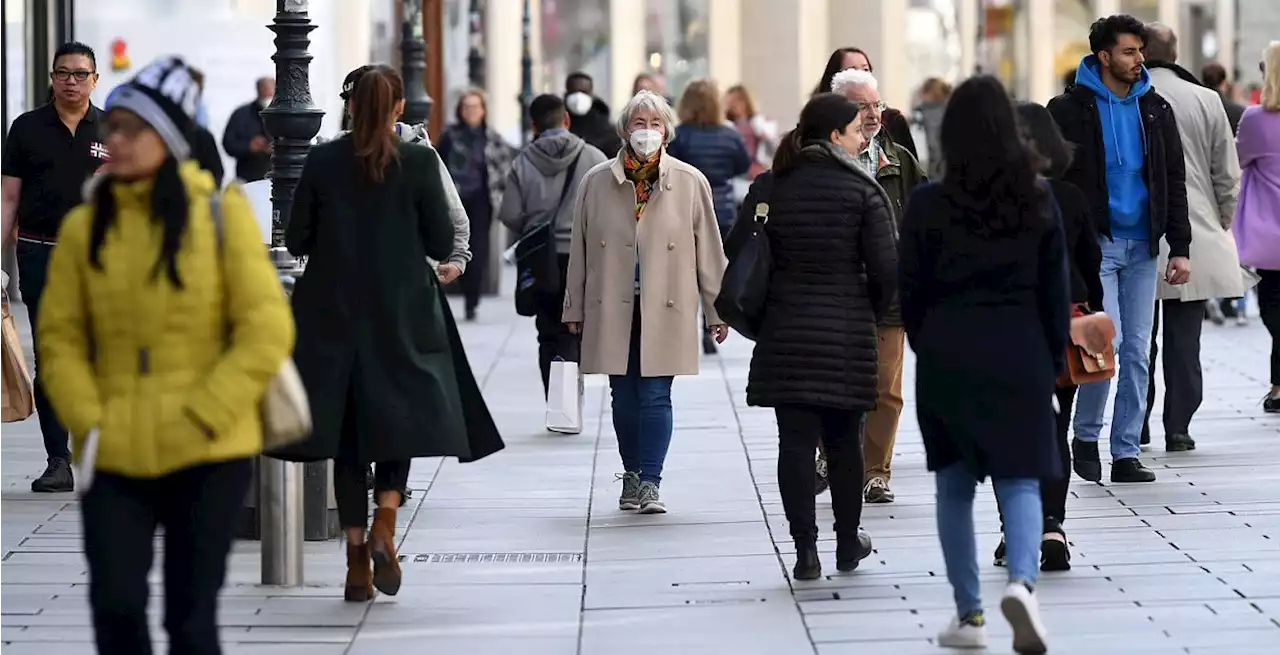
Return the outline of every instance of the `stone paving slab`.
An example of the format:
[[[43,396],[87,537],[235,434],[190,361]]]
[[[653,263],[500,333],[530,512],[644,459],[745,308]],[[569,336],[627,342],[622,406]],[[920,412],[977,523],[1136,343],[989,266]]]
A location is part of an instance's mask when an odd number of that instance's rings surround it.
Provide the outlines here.
[[[751,344],[735,335],[716,356],[704,358],[702,374],[675,383],[676,426],[662,493],[672,512],[658,517],[616,511],[618,464],[605,379],[587,378],[583,435],[554,435],[541,430],[542,407],[532,322],[516,318],[506,298],[486,301],[479,321],[461,326],[468,352],[509,448],[473,465],[432,459],[415,462],[409,481],[415,496],[398,518],[405,582],[399,595],[356,606],[340,600],[345,555],[339,542],[306,543],[306,587],[261,587],[257,543],[237,543],[221,605],[222,636],[228,655],[371,655],[392,652],[547,655],[656,653],[784,653],[909,655],[940,652],[932,639],[953,608],[935,528],[932,475],[926,471],[913,398],[914,368],[909,354],[904,385],[907,398],[895,452],[894,505],[867,506],[863,517],[876,549],[857,571],[794,584],[787,578],[793,555],[776,480],[776,429],[771,412],[744,404]],[[1192,427],[1200,448],[1194,453],[1163,453],[1157,411],[1155,448],[1143,454],[1160,478],[1150,486],[1072,483],[1068,522],[1074,570],[1042,576],[1039,591],[1054,653],[1250,655],[1280,651],[1280,420],[1260,414],[1269,339],[1262,327],[1204,326],[1205,402]],[[67,655],[93,652],[77,502],[73,497],[30,494],[29,482],[44,466],[35,420],[4,426],[0,464],[0,641],[3,655]],[[1000,535],[993,496],[985,487],[974,502],[983,595],[993,611],[1006,574],[988,559]],[[834,567],[829,496],[817,500],[824,565]],[[994,610],[990,621],[991,653],[1008,653],[1009,628]],[[166,643],[158,612],[150,618],[156,644]],[[151,579],[155,596],[163,592],[158,566]]]

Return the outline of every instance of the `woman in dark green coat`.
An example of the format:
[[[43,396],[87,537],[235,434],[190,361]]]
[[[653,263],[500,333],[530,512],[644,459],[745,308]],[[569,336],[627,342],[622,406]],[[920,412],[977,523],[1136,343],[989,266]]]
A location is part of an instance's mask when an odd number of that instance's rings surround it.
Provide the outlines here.
[[[439,159],[428,150],[402,141],[392,129],[404,108],[403,83],[396,71],[381,65],[360,79],[351,100],[353,130],[342,138],[311,148],[296,191],[285,243],[292,254],[309,257],[305,274],[298,282],[292,297],[298,336],[295,359],[310,399],[315,431],[307,441],[271,454],[292,461],[334,460],[334,483],[340,521],[347,533],[348,563],[345,598],[360,601],[371,599],[375,587],[386,594],[396,594],[401,580],[394,544],[395,516],[407,483],[411,458],[450,455],[472,462],[504,447],[466,360],[451,313],[427,259],[446,260],[452,249],[453,229],[439,170]],[[376,511],[366,540],[368,502],[365,470],[374,462]]]

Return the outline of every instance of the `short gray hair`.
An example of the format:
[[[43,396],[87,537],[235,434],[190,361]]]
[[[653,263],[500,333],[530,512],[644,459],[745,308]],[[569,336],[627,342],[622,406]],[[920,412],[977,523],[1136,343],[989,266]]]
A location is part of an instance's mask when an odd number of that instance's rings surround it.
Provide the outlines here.
[[[852,68],[837,72],[832,79],[830,91],[836,93],[844,95],[847,89],[856,86],[866,86],[873,90],[878,90],[878,82],[875,76],[870,72]]]
[[[664,124],[664,144],[670,144],[675,139],[675,129],[678,121],[674,110],[663,96],[647,90],[640,90],[623,108],[619,114],[616,124],[617,132],[624,142],[629,138],[628,126],[635,112],[642,109],[647,109],[656,112]]]

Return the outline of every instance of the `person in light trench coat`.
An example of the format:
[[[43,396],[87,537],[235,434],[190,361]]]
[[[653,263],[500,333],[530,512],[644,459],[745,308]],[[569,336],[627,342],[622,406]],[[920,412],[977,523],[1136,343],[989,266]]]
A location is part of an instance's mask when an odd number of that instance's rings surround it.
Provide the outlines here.
[[[1148,382],[1146,411],[1141,442],[1150,442],[1150,420],[1156,393],[1155,361],[1158,351],[1157,333],[1161,332],[1164,349],[1162,367],[1165,395],[1162,420],[1166,451],[1186,451],[1196,449],[1188,427],[1204,396],[1199,351],[1206,301],[1241,297],[1252,284],[1252,277],[1241,269],[1236,244],[1230,230],[1235,213],[1241,173],[1235,141],[1227,115],[1218,93],[1199,84],[1192,75],[1176,64],[1176,44],[1167,26],[1150,25],[1146,54],[1152,82],[1172,108],[1183,143],[1189,221],[1192,234],[1190,250],[1193,272],[1187,284],[1171,285],[1162,278],[1157,281],[1157,303],[1150,348],[1152,371]],[[1167,266],[1170,245],[1162,240],[1159,266]]]
[[[618,133],[626,143],[613,159],[593,167],[581,181],[575,207],[567,282],[562,319],[572,331],[582,333],[581,371],[610,375],[614,426],[624,467],[619,508],[649,513],[666,512],[657,492],[672,431],[670,392],[673,376],[698,374],[702,328],[698,325],[699,309],[705,307],[705,322],[720,343],[729,332],[713,308],[726,265],[708,180],[695,168],[666,154],[664,146],[674,138],[675,115],[665,98],[642,89],[628,104],[618,117]]]

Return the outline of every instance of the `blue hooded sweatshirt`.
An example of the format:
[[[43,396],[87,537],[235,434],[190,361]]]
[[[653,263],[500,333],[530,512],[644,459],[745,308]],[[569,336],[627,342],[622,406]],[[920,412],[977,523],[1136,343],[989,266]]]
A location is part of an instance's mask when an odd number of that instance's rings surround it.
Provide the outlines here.
[[[1110,225],[1113,238],[1150,240],[1149,193],[1144,176],[1146,138],[1138,100],[1152,88],[1148,71],[1144,66],[1138,81],[1132,85],[1127,95],[1122,98],[1115,95],[1101,80],[1097,55],[1089,55],[1080,60],[1075,81],[1096,93],[1105,153],[1105,173],[1109,197]]]

